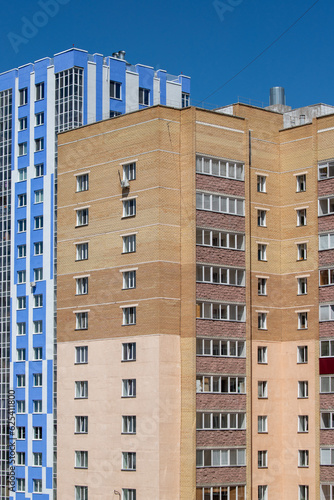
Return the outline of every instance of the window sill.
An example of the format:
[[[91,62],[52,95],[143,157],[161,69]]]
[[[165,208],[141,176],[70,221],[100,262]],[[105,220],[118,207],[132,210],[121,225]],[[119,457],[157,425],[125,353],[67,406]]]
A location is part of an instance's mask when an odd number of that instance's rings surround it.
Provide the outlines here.
[[[83,259],[76,259],[75,262],[85,261],[89,259],[87,258]]]
[[[134,323],[130,324],[122,324],[122,326],[135,326],[136,324],[137,323]]]
[[[121,362],[124,363],[135,362],[136,360],[137,359],[132,359],[126,360],[122,359]]]
[[[133,215],[126,215],[121,217],[121,220],[126,219],[133,218],[137,215],[135,214],[131,214]]]
[[[268,365],[268,362],[258,362],[259,365]]]
[[[122,256],[124,254],[136,253],[136,250],[132,251],[126,252],[122,252]]]
[[[131,399],[136,398],[136,395],[132,396],[128,396],[122,395],[122,400],[123,398],[126,399],[131,398],[129,399],[133,398]]]
[[[297,399],[308,399],[308,395],[307,397],[298,396]]]
[[[75,362],[74,365],[84,365],[88,364],[88,362]]]
[[[268,434],[268,431],[258,431],[258,434]]]
[[[259,331],[268,331],[268,328],[258,328]]]
[[[88,223],[84,224],[76,225],[75,228],[81,227],[85,227],[88,226]]]
[[[268,262],[267,259],[258,259],[258,262]]]
[[[297,296],[305,296],[308,294],[306,293],[298,293]]]
[[[75,294],[75,296],[79,296],[88,295],[88,291],[87,293],[79,293]]]
[[[82,397],[74,397],[75,400],[88,399],[88,396],[84,396]]]
[[[308,330],[307,326],[306,328],[297,328],[298,331],[301,331]]]
[[[134,472],[137,470],[135,469],[126,469],[122,468],[121,471],[130,472]]]
[[[121,432],[122,435],[136,435],[136,432]]]
[[[83,469],[87,470],[89,468],[85,466],[75,466],[74,469]]]

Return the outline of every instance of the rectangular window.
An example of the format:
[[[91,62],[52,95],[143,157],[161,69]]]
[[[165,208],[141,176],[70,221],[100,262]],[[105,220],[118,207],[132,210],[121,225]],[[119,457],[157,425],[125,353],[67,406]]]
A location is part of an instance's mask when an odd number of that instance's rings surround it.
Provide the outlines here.
[[[34,332],[34,334],[41,334],[43,331],[43,325],[42,320],[38,320],[33,322]]]
[[[42,453],[40,452],[33,452],[33,465],[36,466],[42,466]]]
[[[266,193],[266,176],[257,175],[257,191],[262,193]]]
[[[110,98],[117,99],[121,99],[121,84],[120,82],[110,81]]]
[[[88,487],[86,486],[75,486],[75,500],[88,500]]]
[[[258,244],[258,261],[265,261],[267,260],[266,256],[267,250],[267,245],[265,244]]]
[[[328,269],[321,269],[319,272],[319,286],[323,286],[332,285],[334,284],[334,269],[332,268]]]
[[[25,492],[25,479],[23,478],[17,478],[16,481],[16,491],[19,492]]]
[[[40,229],[44,228],[43,227],[43,216],[38,216],[34,217],[34,228],[35,230]]]
[[[298,398],[308,398],[308,381],[298,381]]]
[[[35,177],[40,177],[44,175],[44,164],[43,163],[35,165]]]
[[[42,83],[38,83],[35,85],[36,93],[36,101],[43,99],[44,99],[44,82],[40,82]]]
[[[326,215],[334,213],[334,197],[328,197],[330,198],[325,198],[319,199],[318,214],[319,216]]]
[[[88,467],[88,451],[75,451],[75,467],[78,468],[83,468],[87,469]]]
[[[26,297],[24,296],[22,296],[17,298],[17,309],[19,310],[26,309]]]
[[[76,211],[76,224],[77,226],[81,226],[88,225],[89,213],[89,209],[87,208],[83,209],[81,209]]]
[[[299,415],[298,418],[298,432],[300,432],[304,433],[308,432],[308,416],[306,415]]]
[[[43,268],[35,268],[34,271],[34,279],[35,283],[37,281],[42,281],[43,279]]]
[[[127,271],[123,272],[123,289],[129,289],[136,288],[136,271],[134,270],[132,271]]]
[[[24,440],[25,438],[25,427],[22,427],[20,426],[16,428],[17,432],[17,439],[20,440]]]
[[[298,314],[298,329],[307,329],[308,327],[308,313],[306,312],[301,312],[296,314]]]
[[[25,413],[25,407],[26,409],[25,401],[23,400],[19,400],[21,401],[17,401],[17,413]]]
[[[36,440],[42,440],[42,427],[33,427],[33,439]]]
[[[19,89],[19,106],[26,105],[28,102],[28,88],[22,88],[24,89]]]
[[[196,393],[211,393],[234,394],[244,394],[246,391],[246,381],[245,377],[227,376],[218,376],[196,375]]]
[[[78,312],[80,313],[76,313],[76,330],[84,330],[88,329],[88,312]]]
[[[27,142],[22,142],[24,143],[19,143],[18,146],[18,151],[19,149],[18,155],[21,156],[27,155]]]
[[[136,307],[127,307],[123,308],[123,325],[135,325],[136,323]]]
[[[305,192],[306,190],[306,174],[301,174],[303,175],[297,175],[296,178],[296,191],[299,192]]]
[[[150,90],[145,88],[139,88],[139,104],[142,105],[149,106],[149,102]]]
[[[136,214],[136,199],[134,198],[131,199],[123,201],[123,217],[128,217],[137,215]]]
[[[135,180],[136,178],[136,163],[134,162],[124,165],[123,166],[123,180],[129,180],[127,181]]]
[[[33,348],[34,356],[34,360],[42,360],[43,354],[43,348],[41,347],[35,347]]]
[[[33,479],[33,492],[36,493],[42,493],[42,479]]]
[[[35,152],[38,152],[44,150],[44,138],[43,137],[35,139]]]
[[[334,163],[333,161],[329,161],[329,162],[319,164],[318,167],[318,179],[321,180],[328,178],[334,177]]]
[[[20,335],[25,335],[26,333],[26,323],[22,322],[18,323],[17,324],[17,334]]]
[[[134,342],[130,342],[132,343],[123,343],[122,346],[122,361],[135,361],[136,359],[136,343]]]
[[[22,168],[18,170],[18,179],[19,181],[23,181],[27,180],[27,168]]]
[[[82,243],[76,245],[76,259],[77,261],[86,260],[88,259],[88,243]]]
[[[40,203],[44,202],[43,201],[43,189],[39,190],[36,190],[34,194],[34,202],[35,204]]]
[[[84,433],[84,434],[88,433],[88,416],[75,416],[75,433]]]
[[[196,228],[196,244],[199,245],[209,246],[221,248],[228,248],[234,250],[245,250],[245,236],[242,234],[230,233],[199,228]]]
[[[321,376],[320,379],[320,393],[334,393],[334,376]]]
[[[182,108],[184,108],[190,106],[190,94],[188,93],[182,92]]]
[[[298,346],[297,349],[297,363],[308,363],[308,346]]]
[[[297,210],[297,226],[306,226],[307,224],[306,213],[306,209],[299,209],[301,210]]]
[[[257,222],[258,226],[262,227],[266,227],[266,211],[264,210],[258,210],[257,213]]]
[[[297,244],[297,259],[298,261],[302,261],[307,259],[307,244],[305,243],[301,243],[303,244]]]
[[[122,489],[122,500],[136,500],[136,490],[134,489]]]
[[[75,384],[75,398],[88,398],[88,381],[76,381]]]
[[[136,416],[122,416],[122,433],[127,434],[136,434]]]
[[[40,112],[35,114],[35,126],[45,125],[44,124],[44,112]]]
[[[136,470],[136,453],[134,452],[122,452],[122,470]]]
[[[19,284],[26,283],[26,271],[24,270],[20,271],[18,271],[17,274],[17,283]]]
[[[240,162],[230,160],[214,158],[198,156],[196,158],[196,173],[228,178],[244,181],[244,164]]]
[[[27,129],[27,125],[28,121],[27,122],[27,117],[23,117],[19,119],[19,131],[22,131]]]
[[[308,467],[309,465],[309,451],[307,450],[298,450],[298,466],[301,467]]]
[[[42,413],[42,400],[33,400],[33,413]]]
[[[122,382],[122,397],[136,397],[136,379],[123,379]]]
[[[228,413],[216,411],[217,412],[196,412],[196,430],[238,430],[246,428],[246,414],[242,412],[232,413]]]
[[[266,485],[259,485],[258,488],[258,500],[268,500],[268,486]]]
[[[22,348],[18,348],[20,349],[17,349],[17,361],[25,361],[26,359],[26,349]]]
[[[334,304],[330,304],[328,305],[323,305],[319,306],[319,320],[320,322],[325,321],[330,321],[334,320]]]
[[[246,457],[245,448],[236,448],[228,449],[224,449],[211,449],[197,450],[196,457],[196,467],[215,467],[238,466],[246,466]]]
[[[334,427],[334,412],[321,412],[320,416],[321,424],[321,429],[333,429]]]
[[[18,221],[18,231],[19,233],[24,232],[26,232],[27,222],[26,224],[26,219],[21,219],[19,220]]]
[[[18,195],[18,207],[26,207],[27,203],[27,196],[25,192],[24,194],[22,194]]]
[[[210,356],[233,357],[237,357],[242,358],[246,356],[246,345],[245,341],[235,340],[220,340],[217,338],[209,339],[211,338],[196,338],[196,355]]]
[[[196,207],[198,210],[213,211],[211,212],[226,213],[236,215],[245,216],[244,206],[245,202],[244,199],[241,199],[218,194],[211,194],[203,192],[196,192]]]
[[[261,364],[267,364],[267,347],[265,346],[261,346],[259,347],[258,348],[258,363]]]
[[[113,118],[121,115],[122,113],[118,111],[116,111],[110,110],[109,115],[110,118]]]
[[[309,486],[305,485],[299,485],[299,500],[309,500]]]
[[[268,386],[267,381],[259,381],[258,384],[258,398],[267,398],[268,396]]]
[[[88,277],[83,277],[81,278],[76,278],[76,293],[77,295],[81,295],[88,294]]]
[[[261,312],[259,312],[258,315],[258,329],[267,329],[267,313]]]
[[[244,322],[246,315],[245,305],[225,304],[218,303],[200,302],[198,301],[196,305],[197,313],[197,318],[214,320],[227,321],[237,321]]]
[[[321,358],[326,357],[334,357],[334,340],[322,340],[324,341],[320,341],[320,356]]]
[[[88,346],[81,346],[79,347],[75,347],[75,363],[78,364],[84,364],[88,363]]]
[[[245,286],[245,270],[241,269],[229,268],[217,266],[203,265],[198,264],[196,267],[196,282],[202,282],[238,286]]]
[[[26,257],[26,246],[25,244],[23,245],[18,245],[18,258],[22,258]]]
[[[42,374],[40,373],[36,373],[38,374],[33,374],[33,386],[36,387],[42,387]]]
[[[265,278],[258,278],[258,295],[267,295],[267,279]]]
[[[268,467],[267,460],[268,453],[267,450],[260,450],[262,451],[258,451],[258,468],[266,468]]]
[[[133,235],[123,236],[123,253],[129,253],[136,252],[136,236],[135,234]]]
[[[76,191],[78,192],[87,191],[89,187],[89,174],[87,173],[88,174],[84,174],[76,176]]]
[[[33,306],[34,308],[38,308],[43,307],[43,296],[42,294],[38,294],[33,296]]]
[[[268,431],[267,426],[267,422],[268,420],[267,416],[258,416],[258,433],[267,433]]]
[[[297,279],[298,285],[298,295],[303,295],[307,294],[307,278],[305,277],[301,278],[299,278]]]
[[[25,452],[17,452],[16,459],[16,465],[25,465]]]

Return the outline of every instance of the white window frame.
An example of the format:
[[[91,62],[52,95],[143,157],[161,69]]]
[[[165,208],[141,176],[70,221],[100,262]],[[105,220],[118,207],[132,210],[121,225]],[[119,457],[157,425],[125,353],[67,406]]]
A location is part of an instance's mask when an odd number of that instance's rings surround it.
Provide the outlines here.
[[[25,88],[19,89],[19,106],[22,106],[27,104],[28,102],[28,89],[26,86]]]
[[[299,209],[295,212],[297,212],[297,226],[299,227],[308,225],[307,224],[307,209],[305,208],[301,209]]]
[[[199,356],[229,357],[238,358],[246,358],[246,341],[236,339],[224,340],[217,338],[197,337],[196,342],[196,355]]]
[[[33,452],[33,466],[37,466],[41,467],[42,465],[42,452]]]
[[[297,346],[297,363],[300,364],[307,364],[308,362],[308,347],[307,345],[305,346]]]
[[[88,397],[88,381],[75,381],[75,399],[87,399]]]
[[[318,164],[318,180],[322,180],[327,179],[334,177],[334,162],[333,160],[329,160],[325,162],[323,162]]]
[[[135,398],[136,396],[136,379],[122,379],[122,397],[125,398]]]
[[[196,191],[196,209],[206,211],[228,214],[245,217],[245,202],[244,198],[240,198],[218,194],[214,193],[215,194],[200,191]]]
[[[44,112],[39,112],[35,114],[35,126],[39,126],[44,125]]]
[[[43,189],[39,189],[34,192],[34,203],[37,204],[42,203],[43,201],[44,196]]]
[[[301,243],[297,244],[297,261],[303,261],[307,260],[307,243]]]
[[[229,412],[217,410],[218,411],[197,411],[196,416],[196,429],[201,431],[222,430],[228,430],[235,431],[242,430],[246,429],[246,412]]]
[[[257,192],[261,193],[265,193],[267,192],[266,189],[267,176],[259,175],[257,175]]]
[[[123,343],[122,346],[122,361],[136,361],[136,342],[129,342],[127,343]]]
[[[258,399],[267,399],[268,397],[268,382],[266,381],[258,381]]]
[[[110,98],[112,99],[121,100],[122,98],[121,90],[122,86],[121,82],[118,82],[110,80]]]
[[[298,450],[298,467],[305,468],[309,467],[309,450]]]
[[[329,393],[327,394],[334,393],[334,376],[332,375],[321,375],[320,378],[320,393],[322,394]]]
[[[246,466],[246,448],[240,448],[234,448],[230,449],[226,448],[220,449],[197,449],[196,454],[196,468],[209,467],[228,467],[232,466],[235,467]]]
[[[266,221],[267,211],[262,209],[258,209],[257,212],[257,223],[258,227],[267,227]]]
[[[26,296],[21,296],[17,297],[17,309],[20,310],[26,309]]]
[[[76,210],[76,225],[77,227],[84,226],[88,225],[89,221],[89,208],[83,208]]]
[[[44,93],[45,87],[44,82],[40,82],[36,84],[35,83],[36,98],[35,100],[37,101],[45,99],[44,98]]]
[[[302,311],[297,313],[298,319],[298,330],[303,330],[308,329],[308,312],[306,311]]]
[[[27,130],[28,120],[26,115],[25,117],[23,117],[19,118],[19,131]]]
[[[78,174],[76,177],[76,192],[80,192],[87,191],[89,188],[89,173],[86,173],[82,174]]]
[[[43,358],[43,347],[34,347],[33,350],[33,355],[34,353],[33,359],[37,361],[38,360],[42,360]]]
[[[196,308],[197,306],[197,318],[207,320],[221,321],[246,322],[246,309],[245,305],[239,304],[214,303],[197,301]]]
[[[258,433],[268,433],[268,417],[265,415],[259,415],[258,418]]]
[[[33,429],[33,435],[32,439],[35,440],[42,440],[42,433],[43,435],[42,427],[40,426],[34,426]]]
[[[16,491],[19,492],[25,492],[25,478],[16,478]]]
[[[134,217],[136,214],[136,198],[129,198],[131,199],[122,200],[123,206],[123,218],[132,217]]]
[[[136,489],[130,489],[126,488],[125,490],[123,487],[122,492],[122,500],[136,500]]]
[[[35,334],[39,334],[43,333],[43,321],[41,320],[34,320],[33,323],[34,330],[33,333]]]
[[[308,433],[309,431],[309,419],[308,415],[298,415],[298,433]]]
[[[21,181],[26,181],[27,179],[27,168],[26,167],[18,169],[18,179],[21,183]]]
[[[88,500],[88,486],[81,486],[75,485],[75,500]]]
[[[76,244],[76,261],[88,260],[88,242],[84,242]]]
[[[86,469],[88,468],[88,451],[76,450],[75,451],[75,468]]]
[[[17,452],[16,457],[16,465],[26,465],[25,456],[25,452]]]
[[[87,434],[88,432],[88,416],[75,416],[75,433],[78,434]]]
[[[26,244],[21,244],[23,245],[18,245],[18,258],[25,258],[26,256]]]
[[[133,162],[125,164],[122,165],[123,175],[123,180],[131,181],[136,179],[136,162]]]
[[[122,310],[123,316],[123,320],[122,325],[125,326],[136,325],[136,306],[130,306],[128,307],[123,307]]]
[[[41,242],[35,242],[34,245],[34,254],[35,256],[39,255],[43,255],[43,241],[39,241]]]
[[[76,295],[84,295],[88,294],[88,276],[82,276],[84,277],[80,277],[76,278]]]
[[[145,106],[149,106],[150,104],[150,89],[139,87],[139,94],[138,101],[139,99],[139,104]]]
[[[136,287],[136,270],[130,270],[126,271],[123,271],[123,289],[135,289]]]
[[[34,166],[35,168],[35,177],[42,177],[44,174],[44,163],[39,163]]]
[[[19,219],[18,222],[18,233],[21,233],[26,232],[27,228],[27,222],[25,218],[23,219]]]
[[[35,294],[37,295],[33,295],[33,308],[42,308],[43,306],[43,294]]]
[[[297,291],[298,295],[306,295],[307,293],[307,277],[298,277],[297,279],[297,283],[298,289]]]
[[[258,485],[258,500],[268,500],[268,486],[266,485]]]
[[[42,405],[42,400],[33,400],[33,413],[40,414],[38,413],[42,413],[42,409],[43,403]]]
[[[43,268],[41,267],[39,268],[34,268],[33,273],[34,271],[34,280],[35,282],[42,281],[43,279]]]
[[[75,346],[75,364],[87,364],[88,362],[88,346]]]
[[[18,156],[26,156],[27,154],[27,142],[23,142],[18,144]]]
[[[296,175],[296,192],[305,192],[306,190],[306,175],[305,173],[303,174]]]
[[[334,429],[334,411],[321,411],[320,416],[320,428],[323,429]],[[327,424],[328,421],[328,426]]]
[[[321,287],[326,286],[330,286],[334,285],[334,268],[328,268],[324,269],[319,269],[319,286]]]
[[[267,294],[267,283],[268,279],[266,278],[258,277],[258,295],[261,296],[266,296]]]
[[[76,319],[76,330],[87,330],[88,328],[88,311],[81,311],[75,313]]]
[[[196,393],[206,393],[229,394],[246,394],[246,377],[242,376],[222,376],[216,375],[214,376],[197,374],[196,379]]]
[[[39,152],[44,150],[45,148],[45,142],[44,137],[40,137],[35,139],[35,152]]]
[[[261,330],[267,330],[267,319],[268,313],[266,312],[258,312],[258,329]]]
[[[34,373],[33,376],[33,387],[42,387],[43,385],[43,377],[42,373]]]
[[[34,217],[34,230],[44,229],[43,228],[43,215],[39,215]]]
[[[268,466],[268,451],[266,450],[258,450],[258,468],[267,468]]]
[[[258,261],[267,261],[267,244],[258,243]]]
[[[309,397],[308,390],[308,381],[298,381],[298,398],[301,399],[305,399]]]
[[[27,194],[25,193],[23,193],[18,195],[18,208],[25,207],[27,206]]]
[[[326,216],[334,213],[334,197],[332,196],[331,196],[323,198],[319,198],[318,203],[318,215],[319,217],[324,216]]]
[[[33,479],[33,493],[41,493],[43,492],[42,483],[42,479]]]
[[[26,409],[26,401],[24,400],[17,400],[17,413],[20,414],[25,413]]]
[[[26,283],[26,270],[22,270],[17,272],[17,283],[20,284]]]
[[[122,452],[122,470],[135,471],[136,469],[136,452]]]
[[[196,281],[198,282],[218,284],[232,286],[245,286],[245,276],[246,274],[244,269],[235,268],[231,268],[223,266],[213,266],[209,265],[197,264],[196,267]]]
[[[208,229],[197,227],[196,230],[196,245],[209,246],[209,247],[226,248],[233,250],[244,251],[245,249],[245,234],[228,232],[223,231],[219,230]]]
[[[122,418],[122,434],[136,434],[136,416],[132,415],[123,415]]]
[[[132,234],[130,235],[126,235],[122,237],[123,241],[123,253],[132,253],[136,252],[136,234]]]
[[[258,364],[268,364],[268,350],[267,346],[258,346],[257,351],[258,349],[258,353],[257,360]]]
[[[196,174],[203,174],[218,177],[233,179],[240,181],[244,181],[244,163],[236,160],[230,160],[222,158],[209,157],[205,156],[197,155],[196,158]]]

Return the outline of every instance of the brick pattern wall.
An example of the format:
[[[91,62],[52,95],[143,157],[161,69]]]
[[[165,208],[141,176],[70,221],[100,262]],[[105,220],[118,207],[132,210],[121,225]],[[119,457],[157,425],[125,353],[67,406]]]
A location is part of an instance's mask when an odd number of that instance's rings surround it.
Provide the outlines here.
[[[323,430],[323,428],[320,432],[320,445],[333,445],[334,439],[334,430]]]
[[[200,319],[196,319],[196,331],[198,336],[219,337],[228,339],[239,338],[246,339],[246,327],[245,323],[240,322],[224,321],[212,320]]]
[[[320,481],[323,482],[334,482],[334,467],[332,466],[320,466]]]
[[[197,446],[200,447],[218,447],[216,446],[229,447],[239,446],[241,447],[246,445],[246,430],[227,430],[223,431],[215,430],[203,430],[201,431],[197,431]]]
[[[245,220],[243,216],[239,216],[214,212],[207,211],[203,210],[196,210],[196,225],[199,227],[203,227],[243,232],[245,231]]]
[[[244,182],[231,179],[217,177],[209,175],[201,174],[196,174],[196,188],[199,190],[203,190],[218,193],[222,193],[238,197],[244,197],[245,193]]]
[[[217,248],[205,246],[196,246],[196,262],[209,262],[212,264],[230,266],[245,267],[245,252],[243,251]],[[333,251],[333,263],[334,261],[334,249]]]
[[[213,301],[223,301],[228,303],[230,302],[245,303],[246,297],[245,291],[245,287],[236,286],[230,285],[226,285],[203,283],[196,283],[196,295],[197,299],[209,299]]]
[[[331,250],[327,250],[321,251],[319,253],[319,266],[322,267],[326,265],[334,265],[334,249],[329,249]]]
[[[211,485],[216,484],[220,485],[244,483],[246,480],[246,467],[223,467],[217,468],[214,467],[210,468],[197,468],[197,484],[206,485],[204,484]]]
[[[230,358],[226,357],[220,358],[209,356],[197,356],[196,372],[200,374],[217,374],[215,373],[230,375],[236,375],[234,374],[242,375],[246,374],[246,358]]]
[[[318,183],[318,196],[320,197],[328,195],[333,195],[334,191],[334,178],[331,179],[323,180],[319,182]]]

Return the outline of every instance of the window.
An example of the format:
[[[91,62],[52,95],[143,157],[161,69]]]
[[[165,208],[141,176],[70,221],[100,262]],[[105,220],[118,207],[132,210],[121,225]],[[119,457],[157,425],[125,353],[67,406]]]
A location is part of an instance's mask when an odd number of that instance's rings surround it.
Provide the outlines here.
[[[18,230],[19,234],[21,232],[26,232],[26,227],[27,227],[26,223],[26,219],[22,219],[18,220]]]
[[[123,379],[122,382],[122,397],[136,397],[136,379]]]
[[[319,272],[319,286],[323,286],[332,285],[334,284],[334,268],[330,268],[332,269],[321,269]]]
[[[26,350],[24,348],[20,348],[18,349],[17,350],[17,361],[25,361],[26,359]]]
[[[261,347],[258,347],[258,363],[261,364],[267,364],[267,347],[263,346],[259,346]]]
[[[257,192],[266,193],[266,176],[257,175]]]
[[[19,156],[22,156],[27,155],[27,142],[22,142],[24,143],[19,143],[18,146],[19,152]]]
[[[36,466],[42,466],[42,453],[40,452],[33,452],[33,465]]]
[[[309,500],[309,486],[305,485],[299,485],[299,500]]]
[[[75,347],[75,363],[78,364],[84,364],[88,363],[88,346],[81,346],[79,347]]]
[[[234,500],[238,499],[243,500],[247,497],[246,496],[245,486],[239,486],[224,486],[218,487],[220,486],[208,487],[200,487],[196,488],[196,499],[199,500],[205,499],[203,500]]]
[[[245,271],[242,269],[238,269],[222,267],[202,265],[198,264],[196,267],[196,278],[197,282],[204,282],[218,284],[224,284],[236,286],[245,286]]]
[[[134,489],[122,489],[122,500],[136,500],[136,490]]]
[[[18,180],[21,181],[25,181],[27,178],[27,168],[22,168],[18,170]]]
[[[182,93],[182,108],[184,108],[190,106],[190,94],[183,92]]]
[[[88,398],[88,381],[76,381],[75,384],[75,398]]]
[[[127,181],[135,180],[136,178],[136,164],[137,163],[133,162],[132,163],[124,165],[123,166],[123,180],[129,180]]]
[[[40,203],[44,202],[43,201],[43,189],[39,190],[36,190],[34,194],[34,202],[35,204]]]
[[[198,301],[196,306],[197,310],[197,318],[203,319],[231,321],[239,321],[244,322],[246,315],[245,305],[226,304],[216,303],[200,302]]]
[[[88,468],[88,451],[75,451],[75,467],[78,468]]]
[[[298,398],[308,398],[308,381],[298,381]]]
[[[43,348],[41,347],[35,347],[33,348],[34,356],[34,360],[42,360],[43,354]]]
[[[136,252],[136,235],[135,234],[131,235],[123,236],[123,253],[127,253]]]
[[[320,379],[320,393],[334,393],[334,376],[321,376]]]
[[[19,89],[19,106],[26,105],[28,101],[28,88],[22,88],[24,89]]]
[[[301,210],[297,210],[297,226],[306,226],[307,222],[306,215],[306,209],[299,209]]]
[[[42,387],[42,374],[40,373],[36,373],[38,374],[33,374],[33,386],[36,387]]]
[[[235,394],[244,394],[246,391],[246,381],[245,377],[225,376],[215,376],[197,375],[196,380],[196,393],[212,393]]]
[[[18,258],[22,258],[26,257],[26,246],[25,244],[23,245],[18,245]]]
[[[135,361],[136,359],[136,343],[134,342],[130,343],[123,343],[122,346],[122,361]]]
[[[309,451],[307,450],[299,450],[298,453],[298,466],[301,467],[308,467],[309,465]]]
[[[33,412],[36,413],[42,413],[42,400],[33,400]]]
[[[321,412],[320,416],[321,424],[321,429],[333,429],[334,427],[334,412]]]
[[[43,253],[43,241],[39,241],[36,243],[34,243],[34,255],[42,255]]]
[[[334,213],[334,197],[328,197],[330,198],[325,198],[319,199],[318,215],[320,216]]]
[[[258,295],[267,295],[267,279],[265,278],[258,278]]]
[[[136,307],[127,307],[123,308],[123,325],[135,325],[136,323]]]
[[[296,191],[299,192],[305,192],[306,190],[306,174],[296,175]]]
[[[27,117],[23,117],[19,119],[19,131],[22,131],[27,129]]]
[[[196,467],[210,467],[241,466],[246,466],[246,452],[245,448],[235,448],[233,449],[213,449],[197,450],[196,455]]]
[[[16,491],[19,492],[24,492],[25,490],[25,479],[23,478],[17,478],[16,481]]]
[[[265,244],[258,244],[258,261],[265,261],[267,260],[266,256],[267,250],[267,245]]]
[[[334,163],[333,161],[329,161],[329,162],[319,164],[318,167],[318,179],[321,180],[328,178],[334,177]]]
[[[27,196],[25,192],[24,194],[22,194],[18,195],[18,207],[26,207],[27,203]]]
[[[44,112],[40,112],[35,114],[35,126],[45,125],[44,124]]]
[[[258,315],[258,329],[267,329],[267,313],[263,312],[259,312]]]
[[[38,294],[33,296],[34,303],[33,307],[35,308],[38,308],[43,307],[43,296],[42,294]]]
[[[307,279],[306,277],[302,277],[297,279],[298,285],[298,295],[302,295],[307,294]]]
[[[122,113],[118,111],[116,111],[110,110],[109,115],[110,118],[113,118],[121,115]]]
[[[298,329],[307,329],[308,327],[308,313],[306,312],[299,312],[298,315]]]
[[[18,271],[17,274],[17,283],[19,284],[26,283],[26,271],[24,270],[20,271]]]
[[[136,214],[136,199],[134,198],[131,199],[123,201],[123,217],[128,217],[137,215]]]
[[[87,243],[83,243],[79,244],[76,245],[76,260],[78,261],[83,260],[87,260],[88,258],[88,241]]]
[[[302,244],[297,244],[297,260],[299,261],[306,260],[307,258],[307,244],[305,243],[300,243]]]
[[[33,427],[33,439],[36,440],[42,440],[42,427]]]
[[[44,164],[43,163],[35,165],[35,177],[40,177],[44,175]]]
[[[25,407],[26,409],[25,402],[24,400],[19,400],[21,401],[17,401],[17,413],[25,413]]]
[[[79,295],[88,294],[88,277],[84,277],[80,278],[76,278],[76,294]]]
[[[75,500],[88,500],[88,487],[86,486],[75,486]]]
[[[266,211],[264,210],[258,210],[257,213],[257,222],[258,226],[262,227],[266,227]]]
[[[215,176],[234,179],[244,181],[244,164],[240,162],[232,161],[223,159],[211,158],[207,157],[197,156],[196,159],[196,171],[197,173]]]
[[[268,500],[268,486],[266,485],[259,485],[258,488],[258,500]]]
[[[77,192],[87,191],[89,187],[89,174],[87,173],[88,174],[84,174],[76,176],[76,183],[77,189],[76,187]]]
[[[34,334],[39,334],[43,332],[42,324],[43,326],[42,320],[37,320],[33,322],[34,332]]]
[[[228,214],[244,216],[245,215],[244,208],[244,199],[242,199],[216,194],[212,194],[200,192],[196,192],[196,208],[199,210],[211,211],[221,213],[228,213]]]
[[[42,479],[33,479],[33,492],[36,493],[42,493]]]
[[[34,271],[34,281],[42,281],[43,279],[43,268],[35,268]]]
[[[227,248],[235,250],[245,250],[245,238],[243,234],[230,233],[219,231],[204,229],[200,228],[196,228],[196,244],[199,245],[209,246],[221,248]]]
[[[267,422],[268,420],[267,416],[258,416],[258,433],[267,433],[268,431],[267,426]]]
[[[196,338],[196,355],[213,356],[236,357],[245,357],[246,353],[246,345],[245,341],[235,340],[220,340],[216,338],[212,339],[208,338]]]
[[[308,416],[306,415],[299,415],[298,418],[298,432],[300,432],[304,433],[308,432]]]
[[[35,85],[36,91],[36,101],[39,100],[44,99],[44,82],[40,82],[42,83],[38,83]]]
[[[83,330],[88,329],[88,312],[78,312],[80,313],[76,313],[76,330]]]
[[[258,384],[258,398],[267,398],[268,396],[268,392],[267,381],[259,381]]]
[[[76,211],[76,224],[77,226],[81,226],[88,225],[88,223],[89,209],[87,208],[83,209],[81,209]]]
[[[110,98],[117,99],[121,99],[121,84],[120,82],[110,81]]]
[[[42,229],[43,227],[43,216],[38,216],[34,217],[34,229]]]
[[[22,322],[18,323],[17,324],[17,334],[20,335],[25,335],[26,333],[26,323]]]
[[[149,99],[150,93],[149,89],[141,88],[139,88],[139,104],[147,106],[149,106]]]
[[[324,341],[320,341],[320,356],[321,358],[326,357],[334,357],[334,340],[322,340]]]
[[[334,465],[334,448],[321,448],[320,451],[320,465]]]
[[[26,297],[24,296],[22,296],[17,298],[17,307],[19,310],[26,309]]]
[[[325,321],[330,321],[334,320],[334,304],[330,304],[328,305],[321,305],[319,308],[319,318],[320,322]]]
[[[268,467],[267,463],[267,459],[268,453],[266,450],[260,450],[262,451],[258,451],[258,468],[266,468]]]
[[[25,427],[23,427],[19,426],[18,428],[17,426],[17,439],[20,440],[24,440],[25,438]]]
[[[18,452],[16,456],[16,465],[25,465],[25,452]]]
[[[308,346],[298,346],[297,349],[297,363],[308,363]]]
[[[136,432],[136,416],[122,416],[122,433],[127,434],[135,434]]]
[[[43,138],[39,138],[35,139],[35,152],[38,152],[44,150],[44,138],[42,137]]]
[[[123,289],[129,289],[136,288],[136,270],[131,270],[133,271],[127,271],[123,272]]]
[[[76,416],[75,419],[75,433],[88,433],[88,416]]]
[[[238,413],[229,413],[216,411],[214,412],[196,412],[196,430],[238,430],[246,428],[246,414],[242,412]]]
[[[136,453],[134,452],[122,452],[122,470],[136,470]]]

